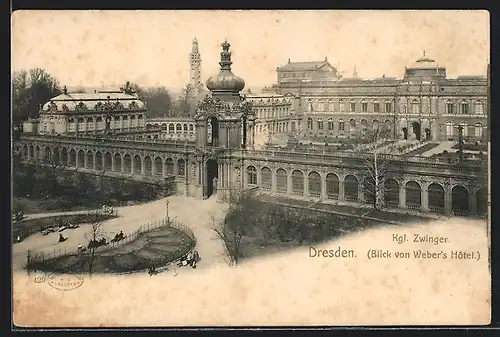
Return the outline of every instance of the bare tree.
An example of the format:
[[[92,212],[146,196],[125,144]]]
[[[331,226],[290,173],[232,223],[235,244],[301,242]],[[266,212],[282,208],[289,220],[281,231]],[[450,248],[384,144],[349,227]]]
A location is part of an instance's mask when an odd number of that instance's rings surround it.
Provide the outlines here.
[[[241,256],[241,241],[243,237],[242,231],[234,230],[230,231],[228,224],[225,220],[216,220],[212,214],[209,219],[211,228],[215,233],[217,237],[223,242],[224,246],[224,259],[228,265],[232,266],[237,264]]]
[[[214,231],[218,238],[222,240],[224,244],[225,252],[230,261],[226,261],[231,265],[237,265],[240,260],[243,256],[243,247],[242,240],[254,226],[253,221],[255,213],[255,201],[249,192],[240,192],[238,193],[232,193],[228,201],[229,203],[229,209],[225,218],[225,219],[217,222],[213,216],[211,216],[211,229]]]
[[[177,112],[179,116],[190,116],[193,111],[194,106],[193,101],[193,97],[195,93],[196,88],[195,88],[190,84],[186,84],[181,95],[178,97],[177,104]]]
[[[92,275],[95,259],[95,250],[99,247],[98,242],[104,237],[103,230],[103,223],[101,215],[102,214],[98,211],[92,213],[91,222],[91,229],[85,235],[85,237],[88,242],[88,265],[89,275]]]
[[[367,187],[368,191],[372,193],[372,205],[375,210],[379,210],[382,209],[385,192],[385,180],[389,172],[393,156],[389,153],[385,153],[382,146],[377,146],[379,140],[389,139],[390,130],[386,127],[376,127],[373,131],[367,132],[363,139],[368,140],[368,147],[358,149],[356,155],[362,162],[365,169],[365,178],[362,183]]]
[[[58,179],[60,170],[67,166],[67,158],[62,157],[60,152],[61,150],[60,146],[57,146],[49,150],[51,152],[46,152],[45,157],[37,162],[37,165],[42,166],[48,169],[49,176],[48,176],[52,191],[54,195],[58,195],[59,191],[59,184]]]

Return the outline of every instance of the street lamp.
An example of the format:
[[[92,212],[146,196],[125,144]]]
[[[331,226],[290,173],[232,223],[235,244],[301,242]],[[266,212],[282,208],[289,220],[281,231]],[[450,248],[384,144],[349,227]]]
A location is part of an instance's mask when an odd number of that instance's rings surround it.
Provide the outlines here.
[[[169,211],[168,213],[169,200],[167,199],[165,203],[166,205],[166,217],[168,223],[169,221]]]

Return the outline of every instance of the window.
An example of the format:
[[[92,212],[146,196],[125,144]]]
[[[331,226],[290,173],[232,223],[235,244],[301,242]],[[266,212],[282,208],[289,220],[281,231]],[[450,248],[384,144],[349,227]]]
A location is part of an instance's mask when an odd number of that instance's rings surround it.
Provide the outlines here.
[[[295,122],[291,122],[291,130],[294,131],[296,130],[296,126]]]
[[[307,108],[309,112],[313,111],[313,105],[312,100],[308,100],[307,103]]]
[[[182,132],[182,125],[180,124],[176,124],[176,132],[178,133]]]
[[[350,112],[355,112],[356,110],[356,105],[354,101],[350,101]]]
[[[379,121],[375,119],[372,121],[373,129],[374,130],[378,130],[379,128]]]
[[[278,192],[286,193],[287,191],[287,184],[288,179],[287,172],[283,169],[278,169],[276,172],[276,188]]]
[[[263,167],[261,171],[261,186],[263,190],[270,191],[272,186],[272,174],[271,170],[267,167]]]
[[[363,99],[361,106],[362,104],[362,112],[367,112],[368,110],[368,103],[364,100]]]
[[[120,127],[120,119],[119,117],[115,117],[114,120],[114,127],[115,129],[119,129]]]
[[[342,100],[339,101],[339,106],[340,112],[344,112],[345,110],[344,101]]]
[[[307,124],[308,130],[312,130],[313,128],[313,122],[312,118],[308,118],[307,120]]]
[[[453,123],[451,122],[446,122],[446,136],[449,137],[453,136]]]
[[[247,169],[247,174],[248,184],[251,185],[257,185],[257,172],[255,167],[253,166],[249,166]]]
[[[450,100],[449,99],[446,103],[446,114],[453,114],[454,112],[454,103]]]
[[[323,122],[321,118],[318,118],[317,122],[318,124],[318,130],[323,130]]]
[[[481,138],[482,136],[483,128],[481,123],[475,123],[475,137]]]
[[[378,101],[374,101],[373,104],[374,111],[375,113],[379,113],[380,111],[380,105]]]
[[[194,131],[194,127],[193,124],[189,124],[189,131],[192,132]]]
[[[187,124],[183,124],[183,129],[184,133],[187,133],[188,131],[188,125]]]
[[[350,129],[351,131],[355,131],[356,129],[356,123],[354,119],[350,119]]]
[[[165,162],[166,170],[166,174],[171,175],[175,174],[174,173],[174,164],[172,158],[167,158]]]
[[[72,118],[71,117],[68,121],[68,132],[72,132],[71,133],[76,131],[75,120]]]
[[[366,120],[364,119],[363,119],[360,121],[362,126],[362,131],[366,131],[367,129],[367,124],[368,124]]]
[[[174,124],[169,124],[168,128],[168,132],[171,133],[175,133],[175,128]]]
[[[321,176],[316,172],[311,172],[308,177],[308,182],[309,192],[311,196],[316,197],[320,197],[321,195],[322,190],[321,183]]]
[[[460,112],[458,113],[463,114],[468,114],[469,112],[468,110],[469,106],[468,102],[464,100],[460,102]]]
[[[329,100],[328,103],[328,110],[331,112],[335,111],[334,110],[334,104],[333,100]]]
[[[461,122],[463,123],[460,123],[460,125],[462,128],[462,135],[463,137],[467,137],[467,132],[468,126],[465,122]]]
[[[302,195],[304,192],[304,177],[302,172],[298,170],[296,170],[292,172],[292,192],[293,194]]]
[[[339,131],[344,131],[344,123],[343,119],[339,119]]]
[[[84,131],[85,129],[85,120],[82,118],[78,118],[77,127],[79,132]],[[88,131],[92,131],[94,130],[94,126],[93,119],[91,118],[89,118],[87,124],[87,129]]]
[[[325,112],[328,111],[328,102],[326,101],[320,101],[321,110]]]
[[[392,106],[391,102],[386,101],[385,104],[385,112],[392,112]]]
[[[334,128],[333,121],[330,117],[328,120],[328,130],[333,130]]]
[[[481,101],[476,101],[474,106],[475,114],[479,115],[483,114],[483,105]]]
[[[420,112],[420,105],[418,101],[419,100],[413,100],[411,106],[411,113],[414,114],[419,114]]]

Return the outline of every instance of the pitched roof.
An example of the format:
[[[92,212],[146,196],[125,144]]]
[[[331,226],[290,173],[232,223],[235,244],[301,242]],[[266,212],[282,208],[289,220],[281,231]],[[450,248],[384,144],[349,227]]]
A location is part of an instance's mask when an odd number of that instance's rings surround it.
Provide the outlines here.
[[[311,70],[316,69],[326,64],[333,68],[329,63],[328,61],[324,60],[325,61],[305,62],[292,62],[288,63],[281,67],[279,68],[282,70]]]

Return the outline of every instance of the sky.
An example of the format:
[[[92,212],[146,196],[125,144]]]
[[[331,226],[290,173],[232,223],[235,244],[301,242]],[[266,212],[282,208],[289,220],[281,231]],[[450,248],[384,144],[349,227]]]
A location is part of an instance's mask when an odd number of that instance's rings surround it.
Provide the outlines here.
[[[130,81],[145,87],[150,86],[182,87],[189,81],[189,55],[193,38],[198,38],[201,56],[202,82],[218,72],[221,48],[220,44],[226,39],[231,45],[233,74],[244,78],[248,88],[276,84],[276,68],[290,61],[323,61],[325,57],[347,77],[351,77],[355,66],[359,78],[402,77],[405,66],[409,66],[425,53],[441,66],[446,66],[449,78],[464,75],[485,75],[490,52],[489,15],[488,11],[428,11],[354,11],[298,10],[288,11],[250,10],[228,11],[149,11],[99,11],[40,10],[14,12],[11,19],[12,71],[37,67],[45,69],[60,81],[63,86],[108,87]]]

